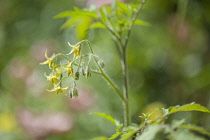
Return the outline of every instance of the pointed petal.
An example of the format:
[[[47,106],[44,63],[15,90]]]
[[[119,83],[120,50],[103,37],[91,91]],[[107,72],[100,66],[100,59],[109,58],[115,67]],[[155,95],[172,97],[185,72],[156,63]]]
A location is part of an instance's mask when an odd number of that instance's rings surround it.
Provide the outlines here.
[[[49,62],[49,60],[47,60],[45,61],[41,63],[40,64],[42,65],[50,63]]]
[[[74,46],[69,43],[71,42],[67,42],[69,46],[74,48]]]
[[[46,71],[44,74],[44,75],[47,79],[48,78],[50,77],[46,75]]]
[[[75,50],[75,48],[73,48],[69,54],[73,53]]]
[[[52,90],[45,89],[49,92],[53,92],[57,90],[55,89],[50,89]]]
[[[49,58],[47,55],[47,48],[45,52],[45,56],[48,60]]]
[[[64,88],[61,89],[66,90],[70,87],[68,86]]]

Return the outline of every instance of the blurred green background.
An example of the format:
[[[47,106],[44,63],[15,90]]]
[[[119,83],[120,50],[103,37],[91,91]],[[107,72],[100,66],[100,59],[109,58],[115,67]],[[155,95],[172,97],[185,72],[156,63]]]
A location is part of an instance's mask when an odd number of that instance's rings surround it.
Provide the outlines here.
[[[122,121],[122,106],[120,100],[113,92],[114,92],[101,77],[94,75],[89,79],[83,79],[78,82],[80,95],[78,99],[70,99],[62,94],[56,95],[45,91],[49,88],[49,84],[43,75],[48,68],[39,64],[45,60],[44,53],[47,48],[51,54],[54,52],[68,53],[69,49],[67,43],[68,41],[76,44],[77,40],[74,30],[66,31],[59,29],[66,19],[53,19],[54,16],[63,11],[72,10],[74,6],[84,8],[89,0],[53,0],[49,1],[43,0],[1,0],[0,3],[0,114],[0,139],[7,140],[23,140],[29,139],[40,140],[44,139],[49,140],[66,139],[85,140],[96,136],[105,135],[110,136],[114,130],[113,126],[102,119],[90,114],[92,112],[100,112],[108,114]],[[167,107],[180,104],[195,102],[210,108],[210,18],[210,1],[206,0],[189,0],[185,8],[185,0],[160,0],[156,1],[148,0],[140,16],[141,19],[148,22],[152,25],[148,27],[140,26],[135,26],[129,42],[128,55],[131,106],[133,120],[136,124],[140,122],[139,116],[142,112],[153,109],[157,107]],[[113,42],[108,32],[102,29],[98,29],[89,32],[88,38],[92,43],[93,48],[98,55],[105,61],[107,74],[120,86],[122,78],[120,64]],[[176,119],[180,119],[184,117],[190,122],[203,127],[210,131],[210,117],[208,114],[196,113],[181,113],[171,117]],[[133,0],[134,3],[139,1]]]

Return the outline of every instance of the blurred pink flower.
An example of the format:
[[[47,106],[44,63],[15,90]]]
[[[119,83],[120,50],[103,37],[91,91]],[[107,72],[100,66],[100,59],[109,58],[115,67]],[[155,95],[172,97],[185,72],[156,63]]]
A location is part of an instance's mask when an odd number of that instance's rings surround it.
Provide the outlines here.
[[[88,6],[92,5],[96,5],[97,8],[99,8],[104,5],[111,4],[113,0],[88,0],[87,5]],[[116,0],[119,1],[124,2],[127,0]]]
[[[24,61],[18,58],[13,58],[15,59],[12,59],[8,66],[8,70],[9,70],[8,72],[11,77],[21,80],[25,80],[28,76],[29,75],[30,75],[32,70],[27,64],[26,65]]]
[[[29,94],[30,93],[32,95],[36,96],[40,96],[42,93],[46,91],[46,79],[43,79],[46,77],[43,77],[43,73],[40,71],[36,69],[32,71],[30,75],[26,78],[25,83]]]
[[[49,113],[35,114],[27,110],[21,110],[23,111],[19,111],[17,116],[20,124],[25,130],[28,135],[32,138],[36,140],[40,140],[51,134],[57,134],[64,133],[70,131],[73,127],[73,122],[70,116],[66,114],[60,113]]]
[[[95,99],[93,95],[93,93],[92,95],[90,89],[82,88],[77,88],[80,90],[78,91],[79,95],[78,98],[69,98],[68,100],[70,108],[74,110],[75,111],[84,111],[91,107],[95,104]]]

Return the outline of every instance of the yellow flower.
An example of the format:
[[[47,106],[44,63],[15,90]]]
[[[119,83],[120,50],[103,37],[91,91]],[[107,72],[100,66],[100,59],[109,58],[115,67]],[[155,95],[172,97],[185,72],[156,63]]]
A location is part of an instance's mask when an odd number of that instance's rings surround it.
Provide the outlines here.
[[[68,76],[72,74],[73,74],[72,62],[69,61],[69,62],[66,68],[63,67],[63,69],[67,71],[68,72]]]
[[[46,91],[52,92],[56,91],[56,94],[60,93],[60,92],[64,94],[64,91],[68,89],[70,87],[68,86],[64,88],[63,88],[59,85],[54,85],[54,88],[52,90],[48,90]]]
[[[80,52],[81,48],[80,44],[75,45],[71,45],[68,41],[68,45],[73,48],[69,54],[74,53],[74,58],[79,58],[80,56]]]
[[[53,82],[51,83],[56,84],[58,79],[59,79],[60,76],[62,72],[60,69],[56,69],[57,72],[56,73],[54,72],[56,74],[51,73],[48,77],[45,72],[44,75],[47,79],[47,80]]]
[[[49,66],[49,68],[53,68],[56,67],[56,63],[54,62],[53,62],[55,55],[54,53],[51,57],[48,57],[47,54],[47,49],[45,52],[45,56],[47,60],[39,64],[48,64]]]

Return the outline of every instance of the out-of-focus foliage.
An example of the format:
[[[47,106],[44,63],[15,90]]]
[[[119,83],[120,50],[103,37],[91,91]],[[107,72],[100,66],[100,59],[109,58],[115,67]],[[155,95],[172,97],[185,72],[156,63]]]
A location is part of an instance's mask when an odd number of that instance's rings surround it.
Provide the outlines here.
[[[64,32],[60,30],[61,25],[66,21],[52,18],[60,12],[72,10],[74,6],[85,7],[86,0],[62,0],[58,1],[54,0],[50,1],[30,0],[0,0],[0,79],[0,139],[8,140],[27,139],[50,139],[54,140],[59,139],[73,139],[77,140],[88,139],[98,135],[108,135],[111,137],[114,127],[110,129],[110,125],[94,116],[89,114],[89,112],[101,112],[101,110],[107,114],[111,114],[118,119],[122,119],[121,113],[119,101],[107,84],[97,76],[92,77],[92,79],[80,83],[82,95],[76,100],[70,100],[65,97],[48,93],[44,90],[49,87],[45,82],[43,74],[46,70],[38,65],[45,60],[44,55],[45,50],[48,49],[50,53],[55,52],[66,52],[65,47],[68,41],[74,42],[78,41],[75,36],[74,30]],[[128,58],[130,85],[132,114],[134,122],[140,123],[139,115],[148,107],[155,102],[165,106],[195,102],[201,104],[210,108],[210,100],[209,96],[210,88],[210,23],[210,1],[204,0],[189,0],[185,11],[181,0],[162,0],[154,1],[148,0],[140,16],[142,20],[149,22],[151,26],[136,26],[132,32],[130,42],[129,40]],[[91,41],[95,51],[104,58],[108,73],[120,85],[121,71],[117,54],[113,47],[110,35],[105,30],[95,29],[86,34],[89,40]],[[179,119],[185,117],[187,123],[193,123],[202,127],[206,130],[210,131],[210,116],[206,114],[188,113],[177,113],[168,119],[176,118]],[[177,137],[185,135],[186,139],[195,135],[188,131],[185,132],[176,130]],[[51,123],[55,120],[66,120],[65,122],[61,121],[57,124]],[[81,25],[77,32],[83,31],[84,26]],[[135,3],[139,3],[139,0],[129,0]],[[92,27],[101,27],[102,26],[97,24]],[[190,127],[193,131],[199,128]],[[163,130],[156,133],[162,135]],[[87,0],[89,4],[95,1]],[[106,139],[101,136],[101,140]],[[153,128],[149,129],[154,132]]]
[[[210,132],[209,132],[202,128],[192,125],[188,124],[184,124],[184,120],[176,121],[173,120],[172,124],[164,124],[165,120],[167,119],[169,115],[179,112],[192,111],[198,111],[203,112],[210,113],[210,110],[198,104],[192,103],[191,104],[187,104],[182,106],[173,106],[167,109],[161,108],[157,108],[152,112],[144,114],[140,116],[143,120],[141,124],[140,125],[134,124],[131,125],[127,127],[121,127],[124,126],[114,119],[109,115],[104,114],[100,113],[93,113],[100,116],[108,120],[115,125],[116,125],[116,133],[109,138],[107,139],[110,140],[114,140],[117,138],[120,140],[127,140],[131,138],[135,139],[136,140],[146,140],[163,139],[168,138],[171,140],[178,139],[176,140],[187,139],[187,140],[194,139],[204,140],[206,139],[202,137],[205,136],[209,137],[210,133]],[[162,115],[161,115],[155,120],[150,119],[150,116],[154,114],[157,109],[162,110]],[[198,133],[203,136],[198,136],[187,130],[192,130]],[[164,135],[158,135],[160,131],[164,131]],[[100,140],[100,137],[97,139]]]

